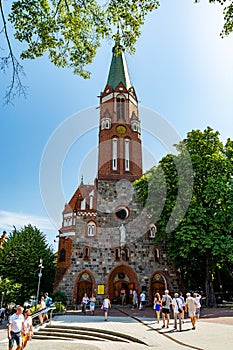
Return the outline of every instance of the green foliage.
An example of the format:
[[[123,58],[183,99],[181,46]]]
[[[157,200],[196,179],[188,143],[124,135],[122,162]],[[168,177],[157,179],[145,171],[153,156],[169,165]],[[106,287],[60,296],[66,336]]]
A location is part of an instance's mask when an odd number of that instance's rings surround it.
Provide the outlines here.
[[[2,303],[3,306],[7,306],[11,301],[17,300],[18,295],[20,294],[21,284],[12,282],[9,278],[3,278],[5,279],[0,279],[0,295]]]
[[[53,302],[55,303],[60,302],[65,305],[66,303],[66,297],[64,292],[59,290],[56,290],[52,295]]]
[[[29,225],[19,230],[15,228],[9,235],[3,244],[3,248],[0,251],[0,269],[2,278],[9,278],[13,284],[20,284],[21,287],[16,299],[10,301],[18,303],[18,304],[30,299],[30,295],[36,295],[38,282],[39,264],[41,258],[43,261],[43,266],[40,290],[44,292],[48,292],[52,291],[53,287],[55,271],[55,263],[54,254],[51,248],[46,241],[46,237],[40,230]]]
[[[48,52],[49,58],[56,66],[72,68],[74,73],[82,76],[87,79],[91,73],[84,68],[91,63],[95,57],[97,49],[101,44],[101,39],[111,37],[115,40],[121,40],[123,45],[129,52],[133,52],[136,40],[140,35],[140,28],[143,23],[147,14],[159,6],[158,1],[147,0],[139,1],[125,0],[111,0],[102,5],[93,0],[86,1],[74,0],[17,0],[12,3],[11,11],[9,18],[15,29],[15,38],[27,45],[27,49],[22,52],[21,58],[26,58],[33,59],[41,56]],[[113,33],[114,26],[119,28],[117,33]]]
[[[222,38],[225,35],[229,35],[233,30],[233,2],[229,0],[209,0],[210,3],[219,3],[222,5],[226,4],[224,7],[223,11],[224,17],[224,25],[223,30],[221,34]]]
[[[179,267],[183,278],[189,287],[194,289],[201,285],[202,289],[206,288],[207,294],[207,302],[214,303],[212,287],[221,269],[227,271],[226,267],[233,264],[233,222],[232,218],[233,206],[233,143],[229,138],[224,146],[220,140],[218,132],[215,132],[208,126],[204,131],[194,130],[188,133],[186,138],[175,147],[179,152],[178,156],[167,155],[160,161],[158,167],[154,167],[134,184],[138,195],[138,200],[143,203],[144,207],[151,211],[156,212],[158,206],[164,203],[164,208],[156,221],[157,227],[157,243],[165,241],[169,257],[173,260],[177,268]],[[161,173],[165,179],[166,191],[166,197],[159,196],[157,188],[161,188]],[[192,192],[190,198],[190,181],[193,181]],[[150,185],[155,196],[150,195],[149,189]],[[189,166],[189,156],[192,162],[192,167]],[[185,215],[181,215],[185,211]],[[205,269],[203,274],[203,266]]]

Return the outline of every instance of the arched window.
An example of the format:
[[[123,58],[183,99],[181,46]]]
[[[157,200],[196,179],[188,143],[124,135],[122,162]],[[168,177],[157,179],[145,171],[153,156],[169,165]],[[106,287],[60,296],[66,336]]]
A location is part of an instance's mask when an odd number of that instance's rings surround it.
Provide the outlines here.
[[[96,232],[96,224],[92,221],[88,223],[87,226],[87,235],[90,236],[88,237],[95,236]]]
[[[148,234],[149,238],[153,239],[154,237],[155,239],[155,236],[157,229],[155,225],[151,226],[149,229],[149,233]]]
[[[129,149],[130,141],[131,140],[125,139],[125,171],[129,171],[130,169],[129,153]]]
[[[63,249],[61,249],[59,259],[60,262],[64,262],[66,259],[66,251],[63,247]]]
[[[118,246],[118,248],[115,248],[115,260],[118,261],[121,259],[121,250]]]
[[[90,258],[90,248],[86,246],[83,248],[83,259],[85,260],[89,260]]]
[[[130,260],[130,252],[129,248],[125,248],[125,260],[128,261]]]
[[[157,248],[155,248],[154,251],[154,260],[155,262],[159,262],[160,260],[160,250]]]
[[[112,139],[112,170],[117,170],[117,138],[113,138],[115,139]]]
[[[124,121],[125,119],[125,99],[122,97],[118,97],[117,100],[117,120],[123,119]]]

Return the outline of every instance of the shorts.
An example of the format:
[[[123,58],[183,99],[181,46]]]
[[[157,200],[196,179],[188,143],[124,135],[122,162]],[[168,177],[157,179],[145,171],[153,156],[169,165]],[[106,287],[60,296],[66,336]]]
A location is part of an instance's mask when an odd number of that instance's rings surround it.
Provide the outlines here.
[[[11,339],[9,341],[9,348],[13,348],[14,342],[15,339],[17,346],[20,345],[20,346],[22,345],[22,341],[21,332],[14,333],[16,332],[11,331]]]
[[[166,314],[170,314],[170,309],[166,308],[163,307],[162,309],[162,313]]]
[[[196,315],[196,311],[189,311],[189,317],[192,317]]]
[[[146,303],[146,301],[141,301],[141,304],[144,306]]]

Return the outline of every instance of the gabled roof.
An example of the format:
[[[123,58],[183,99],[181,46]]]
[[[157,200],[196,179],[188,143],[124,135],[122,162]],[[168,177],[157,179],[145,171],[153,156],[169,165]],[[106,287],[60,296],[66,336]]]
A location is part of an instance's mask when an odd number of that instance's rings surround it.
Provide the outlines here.
[[[113,54],[108,77],[107,84],[110,88],[114,90],[118,86],[121,81],[127,89],[127,90],[132,86],[131,84],[129,75],[126,61],[123,49],[119,43],[116,43],[112,50]],[[119,48],[121,49],[121,53],[117,53],[117,52]]]
[[[77,189],[69,202],[65,207],[63,214],[69,213],[75,211],[73,210],[77,209],[78,205],[80,205],[80,202],[86,198],[87,199],[89,204],[89,195],[95,188],[95,186],[93,185],[83,185],[81,184]],[[80,209],[79,207],[78,209]]]

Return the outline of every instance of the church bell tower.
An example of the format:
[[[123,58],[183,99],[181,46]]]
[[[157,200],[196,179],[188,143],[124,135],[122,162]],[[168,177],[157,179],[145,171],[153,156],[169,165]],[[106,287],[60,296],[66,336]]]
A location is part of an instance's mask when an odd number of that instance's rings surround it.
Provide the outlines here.
[[[98,180],[111,181],[117,181],[124,179],[132,182],[142,176],[142,158],[141,141],[140,122],[139,118],[137,97],[134,89],[131,83],[125,58],[123,49],[120,45],[116,43],[112,50],[113,54],[107,82],[106,86],[100,97],[100,114],[99,137],[98,172]]]

